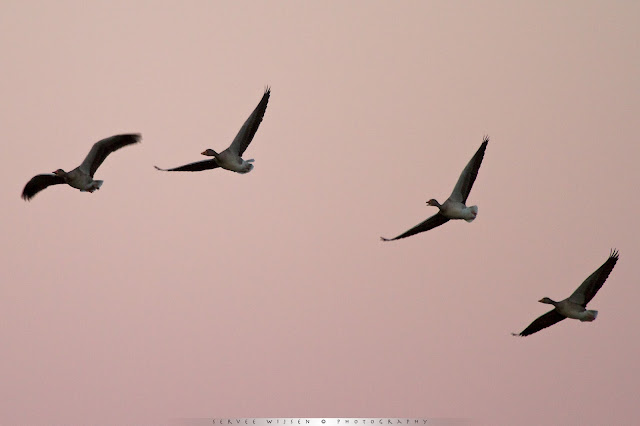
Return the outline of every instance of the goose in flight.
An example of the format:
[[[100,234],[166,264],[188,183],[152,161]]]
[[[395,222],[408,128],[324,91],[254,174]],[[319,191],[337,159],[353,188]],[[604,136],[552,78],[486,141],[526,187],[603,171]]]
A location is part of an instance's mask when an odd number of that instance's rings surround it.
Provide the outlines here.
[[[619,256],[618,251],[614,249],[610,254],[609,258],[576,289],[572,295],[561,301],[557,302],[547,297],[545,297],[538,302],[553,305],[554,309],[544,314],[532,322],[528,327],[518,334],[512,333],[515,336],[527,336],[537,332],[567,318],[577,319],[583,322],[586,321],[590,322],[596,319],[598,311],[594,310],[587,310],[586,306],[601,288],[616,264]]]
[[[25,186],[22,193],[23,200],[30,200],[39,192],[52,185],[63,184],[67,184],[78,189],[82,192],[93,192],[99,189],[104,182],[101,180],[94,180],[93,177],[97,169],[104,161],[108,155],[115,151],[128,145],[134,144],[140,141],[140,134],[122,134],[103,139],[95,143],[81,165],[67,173],[63,169],[59,169],[50,174],[42,174],[34,176]]]
[[[478,206],[467,207],[465,204],[478,173],[489,140],[489,136],[485,136],[482,144],[462,172],[454,189],[450,196],[443,204],[439,204],[435,199],[430,199],[426,204],[440,208],[439,212],[395,238],[388,239],[381,236],[382,241],[390,241],[408,237],[423,232],[430,230],[443,224],[452,219],[463,219],[470,223],[476,218],[478,211]]]
[[[218,168],[219,167],[232,171],[243,174],[250,172],[253,168],[253,159],[245,160],[241,157],[251,142],[260,125],[266,110],[270,95],[270,88],[267,87],[260,102],[245,122],[229,147],[222,152],[218,153],[212,149],[207,149],[200,154],[213,157],[212,159],[195,162],[169,169],[164,169],[154,166],[157,169],[163,171],[190,171],[192,172]]]

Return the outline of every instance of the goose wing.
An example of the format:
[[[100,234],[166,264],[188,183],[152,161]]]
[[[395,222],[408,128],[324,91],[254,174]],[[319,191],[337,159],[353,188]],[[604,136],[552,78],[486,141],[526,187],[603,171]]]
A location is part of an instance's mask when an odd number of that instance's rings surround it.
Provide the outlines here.
[[[270,95],[270,88],[267,87],[261,100],[257,106],[243,125],[231,144],[229,150],[238,156],[241,157],[249,145],[258,129],[265,113]]]
[[[569,298],[569,300],[584,307],[588,304],[603,285],[617,262],[619,255],[618,251],[614,249],[611,252],[609,257],[600,268],[599,268],[586,279],[575,291]]]
[[[535,320],[525,329],[521,333],[517,334],[514,333],[513,335],[518,336],[527,336],[537,332],[543,329],[551,326],[561,321],[566,318],[554,309],[542,315]]]
[[[478,173],[478,171],[482,162],[489,139],[489,137],[485,136],[482,144],[462,172],[449,199],[453,201],[460,202],[465,204]]]
[[[381,240],[386,241],[390,241],[408,237],[418,233],[424,232],[432,229],[445,223],[450,220],[439,213],[435,214],[424,221],[417,225],[400,235],[394,238],[388,239],[381,236]]]
[[[29,200],[33,198],[37,193],[52,185],[62,184],[66,182],[64,180],[62,177],[52,174],[41,174],[33,177],[25,186],[22,193],[21,197],[25,200]]]
[[[154,166],[157,170],[166,171],[190,171],[192,172],[218,168],[219,166],[215,159],[211,159],[209,160],[205,160],[191,163],[181,166],[173,168],[165,169]]]
[[[89,153],[79,167],[84,172],[88,174],[92,177],[98,168],[103,162],[109,154],[125,146],[137,143],[139,142],[141,137],[140,134],[121,134],[100,140],[94,144]]]

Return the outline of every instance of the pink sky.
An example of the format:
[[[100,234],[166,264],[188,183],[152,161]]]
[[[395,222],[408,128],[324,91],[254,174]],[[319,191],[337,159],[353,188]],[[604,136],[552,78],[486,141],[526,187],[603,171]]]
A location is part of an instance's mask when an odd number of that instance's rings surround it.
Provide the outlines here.
[[[150,1],[52,2],[3,1],[0,6],[2,64],[0,129],[2,229],[0,420],[2,424],[157,423],[173,417],[463,417],[488,425],[629,424],[639,423],[638,394],[640,349],[638,303],[640,148],[640,5],[635,2],[278,2]],[[143,142],[110,155],[95,176],[106,183],[93,195],[62,186],[48,188],[28,204],[18,196],[32,175],[76,167],[96,140],[123,132],[142,132]],[[550,308],[536,302],[544,296],[562,300],[605,261],[612,247],[620,249],[620,261],[589,307],[601,312],[594,323],[565,322],[526,338],[511,337]],[[430,198],[445,199],[486,133],[492,138],[468,202],[480,206],[477,220],[470,225],[460,220],[404,240],[383,244],[378,236],[393,237],[436,212],[424,202]],[[201,150],[226,148],[268,85],[273,91],[262,125],[244,157],[256,159],[252,173],[241,175],[221,170],[196,173],[164,173],[154,170],[202,159]]]

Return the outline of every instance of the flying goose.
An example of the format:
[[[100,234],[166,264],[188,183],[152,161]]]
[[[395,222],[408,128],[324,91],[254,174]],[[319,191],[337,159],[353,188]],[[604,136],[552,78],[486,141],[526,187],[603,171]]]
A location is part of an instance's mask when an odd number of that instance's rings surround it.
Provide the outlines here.
[[[596,319],[598,311],[594,310],[587,310],[586,306],[591,300],[603,285],[617,262],[619,255],[616,249],[611,251],[609,258],[576,289],[572,295],[562,301],[556,302],[546,296],[538,302],[554,305],[554,309],[544,314],[532,322],[528,327],[518,334],[512,333],[515,336],[527,336],[537,332],[567,318],[578,319],[583,322],[586,321],[590,322]]]
[[[452,219],[463,219],[468,222],[472,222],[476,218],[478,211],[478,206],[467,207],[465,204],[478,173],[489,140],[489,136],[485,136],[481,145],[477,151],[462,172],[454,189],[449,198],[441,205],[435,199],[431,199],[426,203],[431,206],[435,206],[439,208],[439,212],[395,238],[388,239],[381,236],[382,241],[391,241],[411,236],[415,234],[427,231],[439,226],[447,222]]]
[[[67,184],[78,189],[82,192],[93,192],[101,187],[103,180],[93,180],[93,175],[109,154],[125,146],[140,142],[140,134],[122,134],[103,139],[95,143],[81,165],[67,173],[63,169],[59,169],[50,174],[42,174],[34,176],[25,186],[22,193],[23,200],[30,200],[39,192],[52,185],[63,184]]]
[[[270,95],[270,88],[267,87],[260,102],[245,122],[229,147],[222,152],[218,153],[212,149],[208,149],[202,152],[202,155],[215,157],[211,159],[195,162],[169,169],[164,169],[154,166],[157,169],[163,171],[199,171],[218,168],[219,167],[232,171],[243,174],[250,172],[255,167],[251,164],[255,159],[245,160],[241,158],[244,152],[251,142],[260,125],[266,110]]]

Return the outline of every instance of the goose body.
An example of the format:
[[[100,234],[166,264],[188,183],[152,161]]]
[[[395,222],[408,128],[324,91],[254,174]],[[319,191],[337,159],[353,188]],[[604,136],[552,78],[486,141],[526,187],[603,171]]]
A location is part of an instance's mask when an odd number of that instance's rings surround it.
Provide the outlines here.
[[[218,166],[224,169],[243,174],[250,172],[254,167],[252,163],[255,159],[244,160],[235,152],[227,149],[218,154],[211,149],[207,149],[201,154],[207,156],[213,156]]]
[[[620,255],[617,250],[612,250],[608,259],[576,289],[572,295],[565,299],[560,301],[555,301],[547,297],[545,297],[538,302],[553,305],[554,309],[544,314],[535,320],[525,329],[520,333],[511,333],[515,336],[528,336],[550,326],[567,318],[576,319],[582,322],[589,322],[594,321],[597,317],[599,311],[586,309],[586,306],[600,289],[613,269]]]
[[[109,154],[127,145],[138,143],[140,140],[140,134],[121,134],[100,140],[93,145],[89,153],[85,158],[81,165],[67,173],[63,169],[59,169],[50,174],[42,174],[34,176],[25,186],[22,193],[23,200],[30,200],[39,192],[52,185],[62,184],[66,184],[83,192],[93,192],[99,189],[103,185],[103,180],[94,180],[93,177],[98,168],[104,161]]]
[[[449,220],[454,219],[460,219],[464,220],[468,222],[472,222],[476,218],[478,211],[478,206],[473,206],[467,207],[464,203],[455,201],[448,199],[445,203],[441,205],[437,204],[437,200],[430,200],[427,204],[437,206],[439,209],[439,213]]]
[[[270,88],[267,87],[260,102],[245,122],[229,147],[223,151],[219,153],[211,149],[207,149],[200,154],[213,157],[212,159],[200,161],[172,168],[165,169],[154,166],[157,169],[163,171],[189,171],[193,172],[219,168],[221,168],[242,174],[250,172],[253,168],[253,159],[245,160],[241,157],[251,142],[260,125],[266,110],[270,95]]]
[[[439,212],[395,238],[389,238],[380,237],[384,241],[390,241],[408,237],[434,228],[452,220],[461,219],[471,223],[477,217],[478,211],[478,206],[467,206],[466,202],[474,182],[476,178],[488,144],[489,139],[487,135],[479,148],[462,172],[449,198],[442,205],[436,199],[427,200],[427,205],[438,207]]]
[[[104,181],[100,180],[95,180],[87,173],[79,168],[77,168],[67,173],[61,169],[55,170],[54,174],[63,178],[68,185],[80,190],[82,192],[93,192],[101,187]]]
[[[595,320],[598,312],[595,310],[588,310],[584,307],[579,304],[573,302],[568,299],[558,302],[554,304],[556,311],[562,315],[567,318],[576,319],[582,321],[582,322]]]

